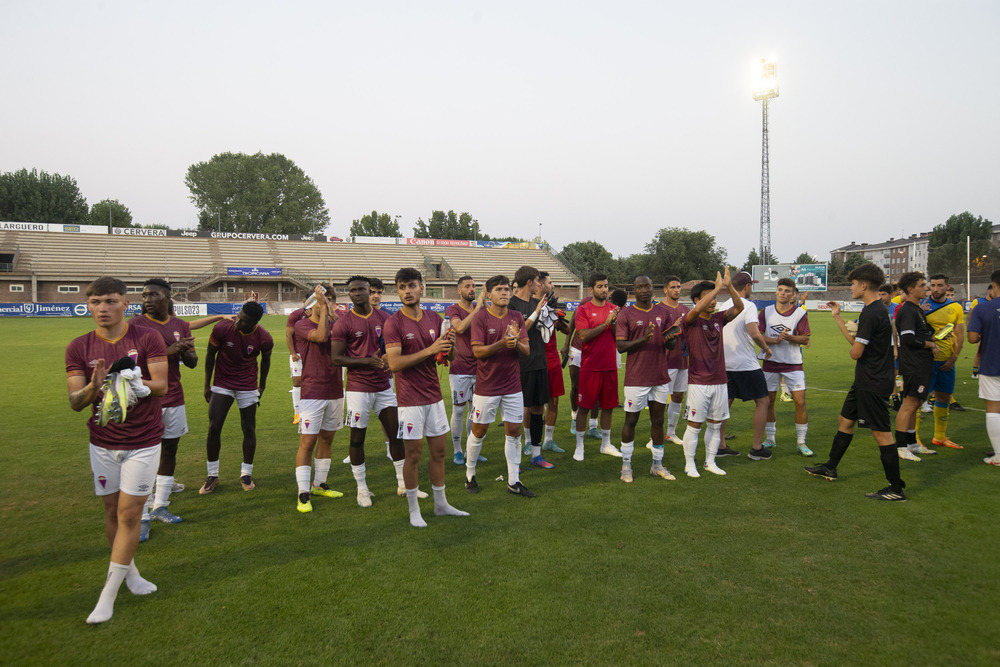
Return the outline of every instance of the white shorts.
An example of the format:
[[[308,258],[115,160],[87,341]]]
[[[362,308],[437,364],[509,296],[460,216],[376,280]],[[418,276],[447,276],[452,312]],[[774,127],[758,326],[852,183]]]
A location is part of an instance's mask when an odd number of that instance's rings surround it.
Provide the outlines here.
[[[492,424],[499,412],[502,422],[522,424],[524,417],[524,407],[523,394],[519,392],[500,396],[482,396],[474,393],[472,400],[472,421],[476,424]]]
[[[229,396],[235,399],[239,410],[258,402],[260,395],[258,390],[247,391],[245,390],[234,390],[223,388],[216,386],[211,386],[211,392],[222,395]]]
[[[338,399],[301,399],[299,409],[300,420],[299,425],[299,433],[312,435],[317,434],[321,431],[336,431],[342,428],[343,424],[344,398]]]
[[[172,439],[179,438],[188,433],[188,426],[186,420],[186,409],[184,404],[179,406],[162,408],[162,420],[164,427],[164,432],[161,439]]]
[[[670,376],[670,380],[668,384],[670,394],[677,393],[682,393],[688,391],[688,369],[668,369]]]
[[[568,365],[571,366],[580,367],[582,358],[582,350],[571,346],[570,349],[569,360]]]
[[[291,377],[302,377],[302,362],[300,357],[298,361],[294,360],[294,356],[289,354],[289,361],[290,373]]]
[[[475,389],[476,379],[476,375],[469,375],[449,374],[449,383],[451,391],[453,405],[467,403],[472,397]]]
[[[397,407],[397,398],[390,388],[379,392],[366,392],[346,391],[344,400],[347,412],[347,425],[351,428],[363,429],[367,428],[371,414],[379,415],[386,407]]]
[[[624,386],[624,408],[625,412],[639,412],[646,408],[649,402],[654,402],[666,405],[669,401],[669,383],[652,387],[628,386]]]
[[[781,376],[785,378],[786,387],[790,392],[795,391],[805,391],[806,385],[804,371],[798,369],[797,371],[775,372],[770,372],[764,371],[765,380],[769,392],[775,392],[779,390]]]
[[[160,460],[161,445],[132,450],[109,450],[90,443],[90,458],[94,479],[94,489],[97,496],[109,495],[120,491],[132,496],[140,497],[149,495],[156,478]]]
[[[728,388],[726,383],[713,385],[705,385],[693,384],[688,387],[687,396],[687,401],[684,413],[684,420],[696,423],[702,423],[707,420],[721,421],[729,418],[728,399]]]
[[[434,437],[443,435],[449,432],[450,428],[443,400],[429,405],[398,407],[399,420],[398,437],[403,440],[419,440],[425,437]]]
[[[985,400],[992,401],[1000,401],[1000,376],[989,376],[980,374],[978,379],[979,383],[979,397]]]

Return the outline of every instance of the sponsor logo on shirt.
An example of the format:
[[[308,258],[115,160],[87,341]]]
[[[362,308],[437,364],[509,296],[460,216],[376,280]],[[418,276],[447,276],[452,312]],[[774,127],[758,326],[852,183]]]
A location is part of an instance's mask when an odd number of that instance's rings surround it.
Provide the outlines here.
[[[363,332],[361,331],[355,331],[353,335],[354,335],[355,338],[359,338],[363,336]]]

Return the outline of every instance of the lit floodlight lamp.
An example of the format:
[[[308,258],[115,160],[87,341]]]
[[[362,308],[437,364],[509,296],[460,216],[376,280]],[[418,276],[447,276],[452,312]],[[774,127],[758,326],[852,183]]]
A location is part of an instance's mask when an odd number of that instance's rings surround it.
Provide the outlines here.
[[[755,85],[753,92],[753,96],[755,100],[760,101],[767,99],[775,98],[779,96],[779,89],[776,71],[776,63],[773,58],[771,59],[762,58],[760,62],[760,69],[758,73],[758,80]]]

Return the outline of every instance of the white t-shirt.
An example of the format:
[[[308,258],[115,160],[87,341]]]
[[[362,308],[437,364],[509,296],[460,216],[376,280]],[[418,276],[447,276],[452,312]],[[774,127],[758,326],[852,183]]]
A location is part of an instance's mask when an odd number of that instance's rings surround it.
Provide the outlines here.
[[[746,329],[746,324],[758,325],[758,310],[754,304],[747,299],[742,299],[743,305],[743,311],[737,318],[725,325],[723,331],[726,371],[741,371],[756,370],[760,368],[756,355],[754,343]],[[731,299],[716,307],[718,312],[724,312],[734,305]]]

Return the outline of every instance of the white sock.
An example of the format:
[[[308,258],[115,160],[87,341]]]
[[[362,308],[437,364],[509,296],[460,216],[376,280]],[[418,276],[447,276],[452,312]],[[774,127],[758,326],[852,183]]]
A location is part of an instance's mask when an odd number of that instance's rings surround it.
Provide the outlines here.
[[[134,564],[134,560],[128,565],[128,570],[125,576],[125,582],[130,592],[136,595],[146,595],[155,592],[157,589],[156,585],[141,577],[138,570]]]
[[[293,405],[294,413],[299,415],[299,410],[301,391],[301,387],[293,387],[291,390]]]
[[[366,467],[364,463],[356,466],[354,465],[351,466],[352,473],[357,484],[357,487],[359,491],[368,489],[366,482]]]
[[[85,621],[90,624],[102,623],[112,618],[114,604],[120,587],[129,569],[128,565],[110,562],[107,577],[98,602],[94,609]]]
[[[992,413],[988,412],[986,415],[986,426],[989,439],[994,450],[994,456],[1000,455],[1000,413]]]
[[[805,444],[808,428],[808,423],[804,424],[796,424],[795,427],[797,440],[797,444]]]
[[[240,476],[252,475],[253,469],[253,464],[251,463],[241,462]]]
[[[576,410],[572,410],[571,413],[571,420],[574,424],[576,423],[578,411]]]
[[[596,418],[589,418],[588,427],[590,429],[597,429],[598,427],[598,419]]]
[[[412,526],[420,528],[427,527],[426,523],[423,519],[419,507],[416,488],[406,490],[406,495],[409,511],[409,519]]]
[[[512,486],[516,484],[519,480],[519,469],[521,457],[521,446],[518,438],[511,436],[505,436],[505,454],[508,472],[508,484]]]
[[[602,447],[609,446],[611,445],[611,429],[603,429],[599,432],[601,432],[601,439]]]
[[[554,437],[555,427],[554,425],[550,426],[545,424],[544,431],[544,437],[543,444],[552,441]]]
[[[634,441],[632,442],[622,442],[621,449],[622,456],[623,460],[623,466],[631,467],[631,459],[634,449]],[[662,444],[661,447],[661,452],[662,450]]]
[[[462,431],[465,419],[466,404],[455,406],[453,408],[450,422],[451,434],[453,442],[454,454],[462,453]]]
[[[466,469],[467,467],[466,477],[467,481],[472,479],[475,474],[477,461],[482,448],[483,438],[478,438],[470,431],[466,444]]]
[[[298,493],[310,492],[310,485],[311,467],[307,465],[308,466],[297,466],[295,469],[295,475],[298,487]]]
[[[444,485],[439,487],[432,485],[434,501],[434,514],[437,516],[469,516],[469,513],[456,509],[449,504],[446,498]]]
[[[403,470],[404,460],[400,460],[398,461],[393,461],[397,483],[398,488],[405,488],[405,484],[403,478]]]
[[[668,437],[676,435],[676,429],[681,413],[681,403],[671,401],[667,407],[667,427],[666,436]]]
[[[524,439],[524,444],[530,447],[533,445],[530,432],[526,426],[522,426],[522,428]]]
[[[655,464],[662,464],[664,453],[664,448],[662,444],[658,445],[654,444],[652,452],[653,462]],[[623,445],[623,458],[624,456],[624,443]]]
[[[314,463],[315,471],[313,483],[313,486],[320,486],[327,481],[328,474],[331,466],[331,459],[329,458],[324,459],[316,458]]]
[[[579,430],[576,435],[577,442],[576,443],[577,448],[581,450],[583,449],[585,432]]]
[[[207,461],[207,476],[212,477],[219,477],[219,460],[214,461]]]
[[[532,448],[532,458],[536,458],[541,456],[541,446],[537,445],[533,445]]]
[[[720,446],[721,440],[721,430],[722,424],[707,422],[706,425],[705,442],[706,456],[706,463],[715,465],[716,455]]]
[[[694,427],[689,423],[683,438],[683,449],[686,461],[686,466],[691,467],[695,467],[695,457],[697,449],[699,436],[701,425]]]
[[[174,481],[174,477],[165,475],[157,475],[153,505],[153,509],[169,505],[169,499]]]
[[[765,435],[766,439],[770,442],[774,442],[776,434],[776,422],[765,422]]]

